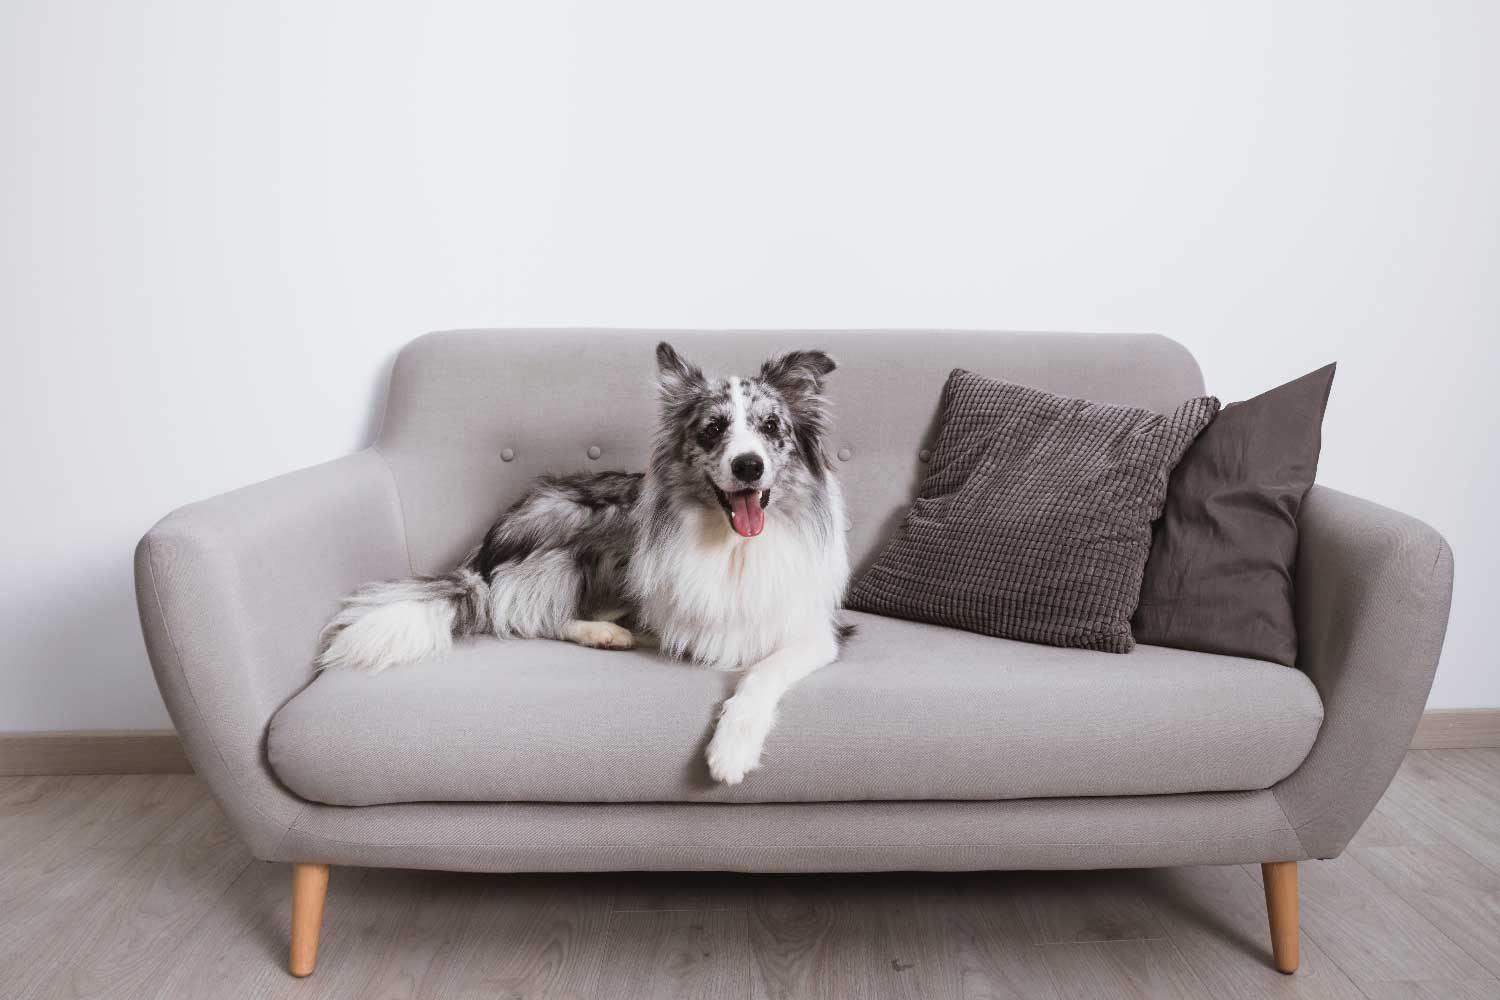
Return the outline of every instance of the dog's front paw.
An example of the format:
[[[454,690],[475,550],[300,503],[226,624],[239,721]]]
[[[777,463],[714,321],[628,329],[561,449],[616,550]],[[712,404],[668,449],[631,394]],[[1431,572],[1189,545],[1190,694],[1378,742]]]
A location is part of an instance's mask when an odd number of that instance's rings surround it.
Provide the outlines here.
[[[736,695],[725,703],[706,753],[710,773],[714,780],[729,785],[739,784],[746,774],[759,766],[761,753],[775,716],[772,707]]]
[[[636,646],[635,636],[627,629],[608,621],[574,621],[569,624],[566,633],[566,638],[581,645],[604,649],[630,649]]]

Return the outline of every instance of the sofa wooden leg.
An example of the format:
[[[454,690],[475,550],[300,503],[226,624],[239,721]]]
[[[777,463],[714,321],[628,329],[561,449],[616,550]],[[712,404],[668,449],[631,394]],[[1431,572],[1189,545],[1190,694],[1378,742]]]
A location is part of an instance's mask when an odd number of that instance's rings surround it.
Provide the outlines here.
[[[1262,869],[1275,968],[1280,972],[1288,974],[1295,972],[1299,965],[1298,893],[1297,861],[1263,863]]]
[[[304,977],[312,973],[315,967],[329,875],[329,868],[326,864],[300,863],[294,865],[292,875],[293,901],[289,969],[293,976]]]

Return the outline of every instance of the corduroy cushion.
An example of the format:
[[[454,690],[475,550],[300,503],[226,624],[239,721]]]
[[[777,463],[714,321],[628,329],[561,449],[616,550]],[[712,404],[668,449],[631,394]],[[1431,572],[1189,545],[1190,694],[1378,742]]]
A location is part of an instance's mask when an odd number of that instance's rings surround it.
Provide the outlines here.
[[[601,651],[549,640],[474,640],[429,663],[391,669],[375,676],[327,671],[274,715],[267,743],[270,764],[287,787],[306,799],[340,806],[420,801],[681,802],[774,802],[1012,798],[1159,794],[1264,789],[1291,772],[1305,757],[1319,730],[1323,706],[1308,676],[1269,663],[1143,646],[1129,658],[1002,640],[890,618],[851,614],[858,631],[835,662],[797,684],[782,701],[760,768],[737,787],[714,784],[703,763],[702,746],[736,676],[669,661],[653,650]]]
[[[852,588],[847,604],[852,609],[952,626],[994,636],[1113,652],[1129,652],[1134,644],[1130,628],[1151,543],[1151,523],[1161,512],[1170,472],[1192,440],[1215,416],[1219,402],[1212,397],[1194,397],[1166,416],[1138,408],[1089,402],[954,369],[944,388],[940,429],[927,474],[901,528]]]
[[[1250,400],[1229,404],[1192,444],[1172,474],[1163,514],[1156,524],[1133,629],[1139,642],[1250,657],[1293,666],[1298,655],[1293,586],[1298,539],[1298,515],[1315,478],[1321,447],[1321,426],[1336,366],[1329,365]]]

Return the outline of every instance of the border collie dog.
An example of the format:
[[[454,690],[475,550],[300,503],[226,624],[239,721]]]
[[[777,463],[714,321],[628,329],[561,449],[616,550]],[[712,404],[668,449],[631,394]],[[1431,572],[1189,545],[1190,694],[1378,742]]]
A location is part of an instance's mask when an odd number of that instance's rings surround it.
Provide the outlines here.
[[[375,672],[442,653],[463,637],[553,638],[605,649],[631,649],[637,638],[627,625],[655,635],[666,654],[717,669],[744,671],[734,693],[723,705],[706,753],[713,779],[735,785],[757,766],[781,696],[797,681],[836,659],[841,642],[852,630],[838,619],[849,574],[844,497],[822,448],[828,410],[822,387],[835,362],[822,351],[795,351],[770,359],[754,377],[709,378],[664,342],[656,350],[661,414],[648,472],[541,476],[523,498],[504,513],[459,567],[446,575],[366,585],[350,597],[321,634],[317,666]]]

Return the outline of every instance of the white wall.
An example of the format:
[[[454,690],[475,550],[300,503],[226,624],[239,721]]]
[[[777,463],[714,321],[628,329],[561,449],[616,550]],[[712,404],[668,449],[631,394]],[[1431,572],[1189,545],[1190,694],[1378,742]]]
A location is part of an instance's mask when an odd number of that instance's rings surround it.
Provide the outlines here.
[[[471,325],[939,326],[1164,331],[1191,346],[1223,399],[1242,398],[1336,358],[1341,364],[1326,424],[1321,481],[1417,514],[1443,530],[1458,554],[1457,596],[1433,706],[1500,705],[1493,622],[1500,537],[1486,499],[1495,497],[1500,314],[1500,5],[1487,2],[964,4],[634,4],[102,3],[0,0],[0,420],[0,519],[8,533],[0,579],[0,730],[165,726],[135,622],[130,549],[155,518],[182,503],[352,450],[370,440],[392,352],[426,329]]]

